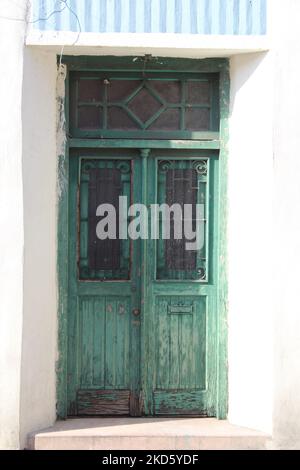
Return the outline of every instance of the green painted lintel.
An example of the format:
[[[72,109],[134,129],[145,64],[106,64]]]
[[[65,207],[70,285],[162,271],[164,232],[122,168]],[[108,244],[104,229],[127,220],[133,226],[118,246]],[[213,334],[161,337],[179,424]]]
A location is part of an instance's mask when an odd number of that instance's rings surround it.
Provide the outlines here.
[[[137,149],[142,148],[171,149],[214,149],[218,150],[220,147],[220,141],[218,140],[219,134],[215,133],[216,140],[198,140],[194,141],[190,140],[152,140],[106,139],[69,139],[69,148],[100,148],[98,149],[107,148],[133,148]]]
[[[227,68],[228,59],[220,58],[207,59],[173,58],[151,56],[145,59],[145,55],[136,56],[68,56],[66,55],[62,57],[62,63],[68,65],[69,70],[99,70],[103,69],[110,70],[127,71],[129,70],[153,72],[157,71],[172,72],[176,71],[197,73],[201,72],[208,73],[218,73]]]

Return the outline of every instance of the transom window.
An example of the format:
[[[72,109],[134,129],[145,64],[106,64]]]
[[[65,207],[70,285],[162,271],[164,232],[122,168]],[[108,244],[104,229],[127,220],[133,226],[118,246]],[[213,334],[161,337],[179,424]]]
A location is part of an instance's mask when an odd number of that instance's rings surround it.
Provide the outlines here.
[[[203,133],[218,132],[219,128],[218,103],[218,80],[215,74],[198,74],[193,78],[171,77],[167,75],[140,77],[132,74],[129,78],[123,78],[102,72],[73,72],[70,78],[70,132],[72,137],[112,138],[116,137],[131,138],[150,138],[167,139],[176,138],[195,139],[203,137]]]

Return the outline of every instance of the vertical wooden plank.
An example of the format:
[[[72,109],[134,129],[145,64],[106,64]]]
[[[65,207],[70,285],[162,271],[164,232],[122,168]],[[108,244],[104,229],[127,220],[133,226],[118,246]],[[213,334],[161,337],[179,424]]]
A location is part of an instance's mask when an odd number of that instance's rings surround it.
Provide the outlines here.
[[[169,315],[169,344],[170,349],[169,354],[170,352],[169,365],[170,369],[169,382],[169,389],[175,389],[179,388],[180,380],[180,354],[179,350],[180,346],[179,343],[180,339],[179,334],[179,315]]]
[[[227,320],[228,298],[227,271],[227,179],[228,157],[229,125],[230,85],[229,61],[227,61],[220,74],[220,127],[221,147],[219,157],[219,197],[218,208],[219,216],[218,261],[218,300],[217,304],[218,320],[218,399],[217,414],[219,419],[225,419],[227,415],[228,405],[228,374],[227,351]]]
[[[207,345],[206,334],[206,298],[198,298],[194,303],[195,314],[194,318],[193,329],[193,343],[194,353],[195,375],[195,384],[196,388],[205,390],[206,386],[206,356],[207,352],[206,349]],[[211,314],[213,312],[208,312]]]
[[[131,364],[130,359],[131,347],[134,351],[134,346],[131,341],[130,320],[130,299],[123,299],[120,302],[120,312],[123,307],[125,312],[121,314],[124,324],[121,334],[123,335],[124,341],[124,352],[123,375],[123,380],[124,388],[129,388],[132,386],[131,377],[131,369],[134,369],[133,364]],[[137,362],[137,367],[139,372],[140,360],[139,355],[135,355],[137,356],[133,356]],[[136,379],[139,380],[139,377]]]
[[[196,346],[193,341],[193,317],[196,313],[194,311],[193,314],[179,315],[181,319],[181,326],[180,347],[181,351],[180,358],[180,389],[193,389],[195,386],[195,361],[194,359]]]
[[[116,363],[116,301],[109,297],[106,300],[106,313],[105,336],[106,343],[105,352],[105,384],[106,388],[113,388],[115,385]]]
[[[61,226],[66,229],[65,235],[67,239],[64,253],[60,253],[61,257],[58,261],[65,264],[68,270],[67,283],[66,288],[68,291],[68,310],[62,312],[66,319],[66,329],[65,333],[67,340],[68,347],[67,362],[67,393],[68,405],[67,414],[76,414],[76,392],[80,378],[80,374],[79,370],[80,366],[77,359],[78,349],[80,349],[80,338],[78,333],[80,316],[79,305],[77,293],[77,201],[78,162],[73,160],[69,166],[69,178],[71,183],[69,187],[69,196],[70,204],[67,211],[68,217],[67,227]],[[68,266],[66,263],[66,255],[68,258]],[[58,286],[61,290],[63,284]]]
[[[169,344],[169,328],[168,307],[168,303],[165,298],[161,298],[157,300],[156,309],[156,314],[155,319],[157,324],[156,327],[156,348],[157,352],[156,365],[156,388],[163,389],[167,388],[169,383],[170,365],[169,361],[170,357]]]
[[[74,374],[71,378],[71,384],[69,383],[70,394],[69,395],[67,382],[68,366],[67,352],[68,348],[68,307],[69,297],[68,284],[69,266],[66,262],[69,255],[69,248],[68,244],[69,236],[69,149],[66,141],[57,151],[57,187],[58,191],[57,224],[57,262],[58,294],[58,359],[56,365],[56,383],[57,405],[57,416],[64,419],[67,413],[68,399],[68,394],[70,397],[70,401],[75,402],[75,397]],[[65,138],[65,120],[68,127],[69,89],[69,80],[65,67],[60,67],[57,82],[57,120],[57,136]]]
[[[128,322],[130,345],[130,356],[129,354],[130,367],[128,371],[128,379],[130,382],[130,412],[131,416],[140,416],[142,408],[141,391],[141,374],[143,369],[144,376],[142,380],[145,380],[145,371],[146,365],[141,366],[141,357],[143,353],[141,345],[141,329],[142,315],[136,319],[132,319],[132,309],[141,307],[141,246],[141,240],[131,240],[130,264],[131,268],[130,274],[132,295],[127,305],[128,313]],[[132,160],[132,181],[131,179],[132,193],[130,203],[141,200],[141,163],[140,159],[136,158]]]
[[[88,298],[83,298],[80,303],[80,313],[81,321],[80,323],[81,327],[81,385],[83,388],[93,384],[93,347],[94,315],[94,301]]]
[[[104,335],[105,331],[105,305],[104,298],[97,298],[94,302],[94,319],[93,342],[93,383],[102,387],[104,386],[104,369],[105,347],[105,339]]]
[[[127,328],[128,318],[127,320],[125,301],[116,300],[116,305],[115,322],[116,334],[116,357],[115,370],[116,368],[115,377],[115,386],[118,388],[124,388],[126,384],[125,375],[126,370],[129,365],[128,360],[128,352],[125,346],[125,339],[129,332]]]
[[[155,377],[156,371],[155,367],[156,349],[156,345],[154,340],[154,336],[148,333],[156,331],[155,297],[153,292],[156,269],[156,260],[155,241],[150,240],[146,242],[147,254],[147,260],[148,268],[145,273],[145,278],[143,282],[147,287],[147,301],[143,310],[141,343],[142,345],[142,371],[144,371],[146,361],[147,365],[146,375],[142,374],[142,389],[147,391],[144,394],[144,413],[150,415],[154,414],[154,405],[153,394],[155,387]],[[147,168],[145,168],[147,176],[147,183],[146,190],[143,196],[144,203],[148,205],[157,201],[157,161],[148,152]],[[145,253],[142,250],[142,255]]]

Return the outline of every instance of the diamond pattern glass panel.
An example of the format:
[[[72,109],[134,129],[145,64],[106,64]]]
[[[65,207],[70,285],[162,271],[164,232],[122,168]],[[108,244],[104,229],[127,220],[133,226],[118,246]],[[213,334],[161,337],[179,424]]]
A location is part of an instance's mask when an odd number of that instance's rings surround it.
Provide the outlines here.
[[[130,101],[128,106],[131,111],[144,123],[146,123],[162,106],[160,102],[155,98],[151,94],[147,89],[143,88],[143,89],[139,91],[135,97]]]
[[[122,101],[129,97],[143,82],[140,80],[109,80],[106,86],[107,88],[107,92],[108,102],[117,102]]]
[[[96,72],[76,72],[73,79],[71,72],[70,91],[70,136],[78,137],[112,138],[116,137],[127,138],[158,138],[165,139],[179,138],[194,139],[203,137],[196,133],[211,132],[218,132],[218,118],[212,119],[212,108],[218,115],[218,85],[216,80],[209,75],[194,74],[195,78],[191,79],[164,78],[135,76],[133,73],[131,78],[120,78],[120,72],[115,72],[117,76]]]
[[[173,130],[180,129],[180,109],[174,108],[170,109],[168,109],[161,114],[154,122],[153,124],[149,126],[150,131],[151,130]]]
[[[108,129],[127,130],[138,129],[139,127],[137,123],[126,113],[126,111],[119,107],[114,106],[108,108],[108,113],[107,111],[108,119]]]
[[[170,81],[152,80],[151,82],[151,86],[160,96],[160,97],[168,103],[174,103],[172,104],[179,103],[181,100],[181,85],[180,81]]]

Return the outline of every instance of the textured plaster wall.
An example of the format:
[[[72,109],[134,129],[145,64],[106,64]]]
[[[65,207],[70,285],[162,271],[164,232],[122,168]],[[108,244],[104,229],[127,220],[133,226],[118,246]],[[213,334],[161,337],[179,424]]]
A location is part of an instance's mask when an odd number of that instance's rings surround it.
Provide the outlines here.
[[[273,364],[272,337],[272,252],[271,248],[272,232],[272,190],[273,168],[272,137],[273,103],[273,62],[272,53],[235,56],[231,60],[231,98],[228,176],[228,273],[229,301],[228,327],[229,369],[229,418],[232,423],[249,427],[271,433],[272,429]]]
[[[299,291],[300,269],[300,126],[299,122],[300,94],[299,80],[300,72],[300,45],[299,34],[300,0],[288,0],[284,2],[276,0],[274,4],[275,54],[274,131],[274,221],[272,254],[273,286],[272,296],[273,302],[274,362],[274,443],[279,447],[300,449],[300,300]]]
[[[19,418],[21,383],[21,359],[23,311],[23,247],[24,243],[23,214],[22,163],[22,124],[21,117],[23,56],[25,28],[25,21],[10,21],[0,17],[0,58],[1,66],[0,89],[1,116],[0,121],[0,212],[1,222],[0,245],[0,448],[12,449],[19,447]],[[20,0],[13,2],[2,0],[0,4],[0,16],[8,16],[20,18],[25,18],[25,3]]]
[[[23,315],[21,393],[20,413],[21,447],[25,444],[24,439],[28,432],[51,425],[55,419],[55,389],[56,377],[55,372],[57,325],[56,270],[56,108],[56,78],[57,74],[56,55],[26,48],[24,56],[22,117],[23,129],[23,164],[24,230],[24,294]]]
[[[299,368],[300,346],[300,305],[298,283],[300,276],[300,225],[299,220],[300,176],[299,87],[300,58],[298,24],[300,13],[299,0],[272,0],[272,29],[273,39],[271,52],[237,55],[231,58],[231,101],[228,190],[229,202],[228,237],[229,329],[229,418],[231,422],[273,433],[275,446],[300,448],[300,379]],[[46,52],[42,46],[27,48],[23,62],[24,22],[11,22],[0,20],[0,59],[6,70],[1,75],[0,97],[1,107],[0,132],[0,204],[1,222],[0,251],[0,424],[0,448],[18,448],[23,446],[28,432],[50,425],[55,420],[55,367],[57,342],[56,249],[56,59],[54,50]],[[0,16],[17,16],[25,14],[23,0],[4,1],[0,3]],[[103,49],[103,53],[128,53],[128,49],[114,49]],[[172,55],[190,56],[190,51],[177,49]],[[85,45],[85,54],[94,54],[95,48]],[[161,55],[168,55],[169,49],[160,48]],[[137,44],[135,49],[142,54],[146,51]],[[204,56],[200,48],[196,55]]]

